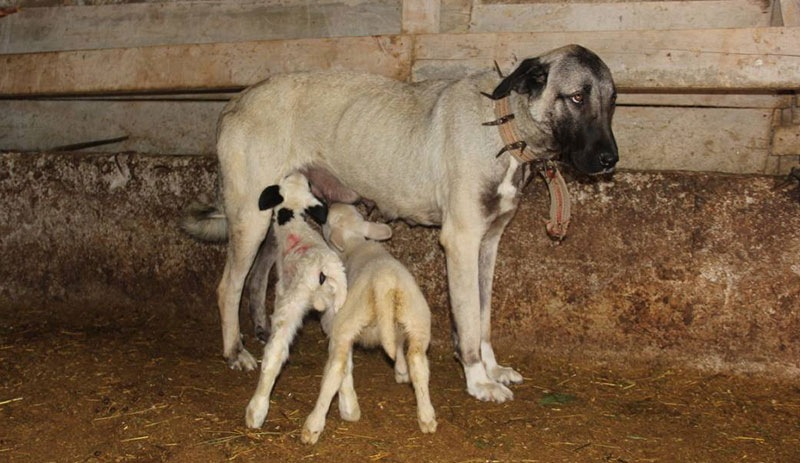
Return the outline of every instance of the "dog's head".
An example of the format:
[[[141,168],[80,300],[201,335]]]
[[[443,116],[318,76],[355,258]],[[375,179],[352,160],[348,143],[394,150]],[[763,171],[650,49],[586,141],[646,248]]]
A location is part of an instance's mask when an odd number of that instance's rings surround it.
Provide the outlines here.
[[[382,241],[391,238],[392,234],[391,228],[385,224],[366,221],[354,206],[348,204],[336,203],[330,207],[327,223],[323,227],[323,235],[328,243],[342,253],[345,249],[345,244],[348,239],[352,237]]]
[[[583,173],[594,174],[612,172],[618,160],[618,150],[611,126],[615,109],[616,91],[610,70],[598,56],[586,48],[576,45],[570,45],[552,51],[539,57],[526,59],[496,87],[491,96],[494,100],[502,98],[514,92],[527,98],[527,109],[537,130],[547,134],[544,143],[548,151],[559,154],[561,160],[572,165]]]
[[[261,211],[281,206],[276,212],[276,221],[278,225],[282,225],[290,221],[294,218],[297,210],[301,214],[309,216],[322,226],[327,220],[327,206],[313,195],[308,180],[301,173],[294,173],[287,176],[278,184],[269,186],[262,191],[258,204]]]

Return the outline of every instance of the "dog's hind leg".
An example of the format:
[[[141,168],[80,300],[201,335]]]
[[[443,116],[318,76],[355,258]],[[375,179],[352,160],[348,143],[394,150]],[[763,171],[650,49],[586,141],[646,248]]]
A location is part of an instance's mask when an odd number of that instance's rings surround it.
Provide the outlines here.
[[[270,223],[271,211],[243,213],[226,208],[228,212],[229,242],[227,252],[227,257],[223,275],[218,287],[218,301],[221,320],[223,339],[223,355],[232,369],[253,370],[257,365],[256,359],[244,348],[242,343],[239,324],[239,310],[244,283],[260,246],[265,237]]]
[[[458,352],[465,372],[468,393],[480,400],[502,402],[513,398],[513,393],[504,385],[490,378],[481,359],[481,325],[479,279],[479,259],[483,230],[463,227],[459,231],[454,219],[449,219],[443,224],[440,236],[440,241],[445,251],[447,268],[448,284],[454,324],[457,332],[458,342]]]
[[[249,278],[247,282],[248,292],[249,310],[254,327],[256,337],[263,343],[268,342],[270,331],[268,321],[266,314],[266,294],[271,270],[276,262],[277,254],[277,245],[273,228],[270,229],[258,252],[254,263],[251,269]]]
[[[509,367],[504,367],[497,364],[491,342],[491,320],[492,286],[498,246],[503,231],[514,213],[506,213],[497,217],[482,241],[480,250],[479,273],[481,328],[481,341],[480,346],[481,358],[489,378],[504,384],[521,383],[523,379],[521,374]]]

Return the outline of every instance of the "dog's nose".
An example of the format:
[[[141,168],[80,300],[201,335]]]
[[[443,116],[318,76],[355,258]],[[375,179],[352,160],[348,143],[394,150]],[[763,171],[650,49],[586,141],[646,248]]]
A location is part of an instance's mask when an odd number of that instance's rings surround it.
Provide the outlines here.
[[[600,163],[603,168],[608,169],[614,167],[618,160],[618,156],[614,153],[610,152],[604,152],[600,154],[599,159]]]

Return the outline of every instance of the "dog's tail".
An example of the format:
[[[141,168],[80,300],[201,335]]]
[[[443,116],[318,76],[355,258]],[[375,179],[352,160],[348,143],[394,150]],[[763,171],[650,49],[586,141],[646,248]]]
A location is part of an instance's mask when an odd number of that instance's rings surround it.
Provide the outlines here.
[[[212,201],[205,195],[201,195],[185,209],[180,225],[185,232],[196,239],[209,242],[221,242],[226,240],[228,236],[227,225],[227,221],[222,203],[218,201]]]

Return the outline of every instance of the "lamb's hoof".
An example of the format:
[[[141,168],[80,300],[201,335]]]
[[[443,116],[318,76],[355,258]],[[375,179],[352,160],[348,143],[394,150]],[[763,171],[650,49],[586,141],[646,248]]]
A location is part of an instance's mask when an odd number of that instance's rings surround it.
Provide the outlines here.
[[[302,430],[301,437],[301,442],[305,444],[316,444],[318,441],[322,431],[324,427],[319,429],[312,429],[312,427],[307,421],[304,425]]]
[[[234,356],[230,356],[227,360],[228,365],[231,369],[245,371],[251,371],[257,368],[257,362],[255,358],[246,350],[243,348]]]
[[[420,428],[423,433],[433,433],[436,431],[437,427],[437,420],[433,419],[429,421],[425,421],[420,420],[418,421]]]
[[[355,422],[360,420],[360,406],[356,403],[355,407],[348,409],[344,409],[340,407],[340,417],[344,420],[350,422]]]
[[[407,371],[403,372],[395,371],[395,379],[398,384],[405,384],[410,383],[410,377],[408,372]]]

